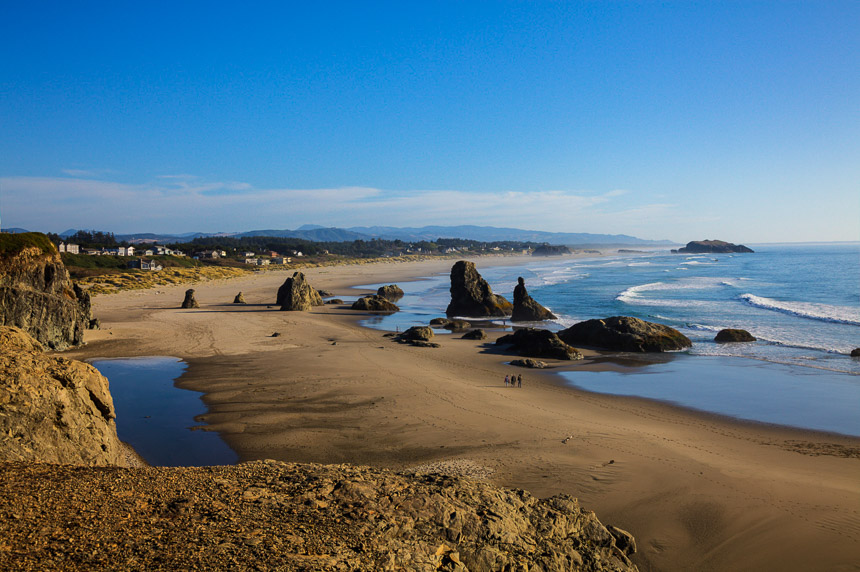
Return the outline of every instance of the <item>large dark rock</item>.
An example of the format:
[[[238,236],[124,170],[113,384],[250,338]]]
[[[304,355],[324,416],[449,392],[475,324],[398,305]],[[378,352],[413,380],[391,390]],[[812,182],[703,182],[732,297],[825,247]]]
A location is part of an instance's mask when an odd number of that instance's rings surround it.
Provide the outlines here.
[[[127,448],[119,440],[116,433],[115,412],[107,380],[93,366],[79,361],[46,355],[43,346],[20,328],[0,325],[0,462],[14,461],[87,465],[125,465],[129,463]]]
[[[15,326],[21,328],[38,341],[52,349],[60,350],[83,343],[84,330],[88,328],[92,319],[89,294],[72,282],[56,248],[45,235],[38,233],[26,233],[16,234],[0,233],[0,325]]]
[[[563,341],[554,333],[544,329],[526,328],[521,328],[510,334],[497,338],[496,345],[511,344],[520,356],[539,358],[546,358],[564,360],[576,360],[584,358],[580,352]]]
[[[685,254],[688,253],[753,253],[753,250],[743,245],[738,245],[718,240],[704,240],[702,241],[694,241],[688,242],[686,246],[681,248],[674,252]]]
[[[400,287],[395,284],[390,285],[382,286],[377,290],[377,295],[387,299],[393,302],[395,302],[404,296],[404,291]]]
[[[245,304],[246,302],[243,295],[243,292],[240,291],[235,297],[233,303],[236,304]]]
[[[543,369],[547,367],[547,365],[545,362],[537,360],[530,358],[526,358],[522,359],[518,359],[510,361],[510,365],[521,367],[539,369]]]
[[[465,333],[462,337],[462,339],[479,340],[483,340],[487,338],[486,332],[482,329],[474,329]]]
[[[511,303],[503,297],[493,293],[489,285],[476,270],[474,263],[461,260],[454,264],[450,273],[451,285],[451,301],[446,310],[446,315],[451,316],[478,317],[503,317],[511,314],[513,307]]]
[[[553,245],[545,244],[535,248],[531,255],[536,256],[553,256],[571,254],[570,250],[567,246],[559,245]]]
[[[199,305],[194,295],[195,291],[194,289],[188,289],[185,293],[185,297],[181,305],[181,308],[186,309],[195,308],[199,308]]]
[[[281,306],[279,310],[286,311],[307,311],[314,307],[323,305],[323,300],[319,293],[307,282],[303,273],[296,271],[292,277],[287,278],[278,291],[276,303]]]
[[[747,331],[742,329],[723,329],[717,333],[714,339],[715,342],[723,343],[730,342],[755,342],[756,338]]]
[[[361,297],[352,304],[351,309],[356,310],[383,312],[395,312],[399,311],[399,307],[384,297],[376,295],[375,295]]]
[[[396,336],[399,341],[409,342],[414,341],[430,341],[435,335],[432,329],[428,326],[413,326]]]
[[[860,348],[855,348],[850,352],[850,356],[853,357],[860,357]]]
[[[517,285],[514,290],[514,300],[511,321],[517,322],[528,321],[539,321],[556,319],[556,316],[550,311],[537,302],[529,295],[525,286],[523,277],[519,277]]]
[[[604,319],[594,319],[579,323],[559,332],[559,337],[567,343],[632,352],[659,352],[679,350],[690,347],[692,343],[688,338],[673,328],[631,317],[616,316]]]

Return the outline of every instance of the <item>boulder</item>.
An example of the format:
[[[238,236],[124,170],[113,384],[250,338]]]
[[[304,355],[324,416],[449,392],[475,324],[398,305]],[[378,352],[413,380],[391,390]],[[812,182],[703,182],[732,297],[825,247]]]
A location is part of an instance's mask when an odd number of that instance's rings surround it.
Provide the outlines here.
[[[567,343],[631,352],[660,352],[680,350],[691,346],[692,342],[685,336],[673,328],[631,317],[617,316],[604,319],[594,319],[578,323],[558,333],[559,337]]]
[[[0,325],[19,327],[40,342],[52,349],[59,350],[82,344],[84,332],[90,325],[92,320],[89,294],[72,281],[53,243],[42,233],[0,233]]]
[[[853,357],[860,357],[860,348],[855,348],[850,352],[850,356]]]
[[[511,321],[515,322],[551,320],[556,319],[555,315],[536,301],[529,295],[525,286],[523,277],[519,277],[517,285],[514,290],[514,300]]]
[[[529,358],[523,359],[517,359],[510,362],[511,365],[515,366],[538,369],[543,369],[547,367],[547,365],[545,362]]]
[[[358,299],[352,304],[351,309],[356,310],[383,312],[395,312],[399,311],[399,307],[384,297],[377,295],[369,295]]]
[[[107,381],[93,366],[79,361],[46,355],[43,346],[20,328],[0,325],[0,462],[14,461],[84,465],[130,465],[129,449],[116,437],[115,412]]]
[[[672,252],[685,254],[692,253],[753,253],[753,250],[743,245],[738,245],[719,240],[704,240],[700,241],[694,241],[688,242],[686,246]]]
[[[318,289],[317,291],[321,297],[328,297],[333,296],[333,293],[327,290],[322,289]]]
[[[185,297],[181,305],[181,308],[186,309],[195,308],[199,308],[199,305],[194,296],[195,290],[193,289],[188,289],[185,293]]]
[[[483,340],[487,338],[487,335],[484,330],[480,329],[474,329],[465,333],[462,337],[462,339],[479,340]]]
[[[563,341],[554,333],[544,329],[528,328],[519,328],[514,333],[497,338],[496,345],[511,344],[520,355],[528,357],[546,358],[564,360],[576,360],[584,358],[580,352]]]
[[[434,331],[428,326],[413,326],[396,336],[396,340],[404,342],[423,341],[430,341],[434,336]]]
[[[627,556],[635,554],[637,550],[636,542],[634,536],[625,530],[619,528],[612,525],[607,525],[607,529],[614,538],[616,547],[622,551]]]
[[[458,319],[454,319],[452,320],[448,320],[446,324],[443,325],[443,328],[455,331],[460,330],[464,330],[471,327],[471,323],[467,321]]]
[[[755,342],[756,338],[747,331],[742,329],[723,329],[718,332],[714,339],[715,342],[723,343],[730,342]]]
[[[404,296],[404,292],[400,287],[395,284],[390,285],[382,286],[377,290],[377,295],[387,299],[393,302],[395,302]]]
[[[337,298],[333,298],[326,301],[325,300],[325,304],[332,305],[339,305],[344,304],[344,300]]]
[[[233,303],[236,304],[245,304],[246,302],[241,291],[235,297]]]
[[[510,315],[513,308],[512,304],[503,297],[493,293],[489,285],[476,270],[474,263],[461,260],[454,264],[450,273],[451,285],[451,301],[446,310],[446,316],[487,317],[502,317]]]
[[[429,325],[436,327],[445,327],[452,321],[447,318],[435,318],[430,320]]]
[[[280,305],[280,310],[285,311],[307,311],[314,307],[323,305],[322,299],[319,293],[307,282],[303,273],[297,271],[291,277],[287,278],[278,291],[276,303]]]

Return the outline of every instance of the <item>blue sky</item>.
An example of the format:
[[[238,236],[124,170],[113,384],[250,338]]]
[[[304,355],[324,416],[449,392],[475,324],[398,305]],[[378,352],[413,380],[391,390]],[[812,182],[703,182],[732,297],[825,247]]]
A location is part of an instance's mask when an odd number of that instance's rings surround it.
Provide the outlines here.
[[[0,11],[0,208],[3,225],[46,231],[87,228],[126,232],[237,231],[264,228],[293,228],[308,223],[336,226],[373,225],[477,224],[572,232],[623,233],[654,239],[722,238],[736,243],[860,239],[860,2],[504,2],[358,3],[38,2],[5,3]]]

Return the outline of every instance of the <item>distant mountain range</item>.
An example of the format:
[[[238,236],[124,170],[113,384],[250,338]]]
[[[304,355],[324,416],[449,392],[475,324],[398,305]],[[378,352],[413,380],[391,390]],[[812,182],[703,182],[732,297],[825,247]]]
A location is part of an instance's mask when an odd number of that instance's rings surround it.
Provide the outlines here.
[[[618,245],[665,246],[677,244],[668,240],[647,240],[624,234],[563,233],[484,226],[465,225],[457,226],[392,227],[382,226],[338,228],[307,224],[293,230],[263,229],[237,233],[203,233],[197,232],[178,234],[140,233],[115,235],[117,240],[132,242],[170,242],[189,241],[199,237],[226,236],[236,237],[265,236],[292,238],[318,242],[344,242],[377,238],[392,240],[400,239],[406,242],[431,241],[441,238],[460,238],[487,242],[508,241],[547,243],[557,245]],[[64,239],[76,233],[74,228],[58,234]],[[23,228],[7,229],[12,232],[26,232]]]

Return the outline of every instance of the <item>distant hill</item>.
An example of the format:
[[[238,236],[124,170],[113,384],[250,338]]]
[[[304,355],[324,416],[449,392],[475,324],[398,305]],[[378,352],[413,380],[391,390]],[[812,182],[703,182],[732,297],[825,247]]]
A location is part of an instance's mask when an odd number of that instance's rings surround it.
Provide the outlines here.
[[[5,232],[15,234],[26,233],[31,231],[21,228],[17,227],[13,227],[11,228],[3,228],[2,231]]]
[[[314,225],[306,225],[295,230],[257,230],[240,233],[234,236],[242,237],[251,236],[265,236],[289,238],[297,238],[310,241],[321,242],[350,242],[356,240],[369,240],[374,237],[368,235],[338,228],[330,228]]]

